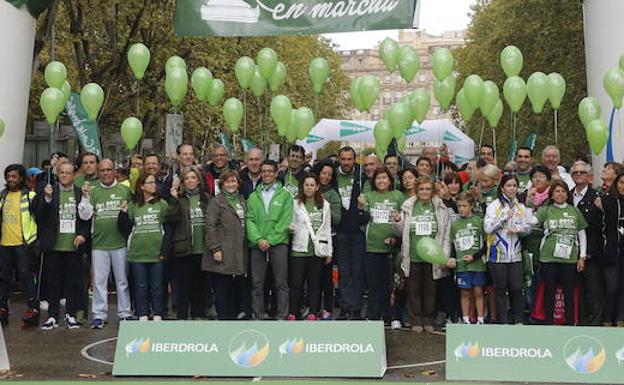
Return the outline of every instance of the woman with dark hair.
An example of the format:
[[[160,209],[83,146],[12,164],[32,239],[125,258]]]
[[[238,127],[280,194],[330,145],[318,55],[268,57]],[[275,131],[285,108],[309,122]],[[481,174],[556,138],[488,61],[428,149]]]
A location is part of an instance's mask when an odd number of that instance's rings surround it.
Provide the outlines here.
[[[292,240],[292,253],[289,262],[290,267],[289,282],[290,295],[289,304],[290,312],[287,319],[296,321],[302,302],[304,284],[307,283],[310,311],[306,319],[312,321],[316,321],[320,311],[320,291],[321,275],[323,264],[330,264],[333,252],[331,232],[331,213],[330,204],[323,197],[320,191],[319,177],[312,173],[307,173],[300,181],[298,194],[294,202],[292,222],[289,229],[293,235]]]
[[[201,173],[195,168],[187,168],[181,172],[182,183],[178,188],[172,187],[170,191],[171,198],[165,214],[165,222],[170,225],[172,247],[171,274],[172,284],[178,319],[183,320],[188,318],[190,306],[191,318],[201,318],[205,312],[206,278],[201,269],[201,262],[204,251],[205,215],[208,203],[209,197],[204,185]]]
[[[399,173],[400,179],[400,188],[404,195],[404,198],[407,199],[412,196],[416,195],[416,182],[418,178],[419,174],[417,170],[413,168],[405,168]]]
[[[364,211],[370,214],[369,222],[366,227],[366,248],[364,258],[364,268],[368,291],[368,304],[366,318],[372,320],[381,320],[386,313],[390,294],[390,260],[395,247],[396,239],[394,235],[393,219],[399,215],[399,211],[404,198],[402,193],[394,188],[393,179],[387,167],[380,167],[374,173],[372,178],[371,191],[364,194],[365,200]]]
[[[231,320],[236,318],[240,311],[244,311],[245,305],[239,294],[245,283],[244,277],[248,271],[248,262],[247,243],[245,239],[245,226],[247,215],[247,206],[243,197],[239,192],[240,180],[237,173],[231,170],[227,170],[220,174],[219,183],[220,193],[210,200],[205,215],[205,232],[206,246],[204,250],[201,267],[211,275],[215,292],[215,303],[218,320]]]
[[[442,180],[437,185],[437,195],[441,198],[444,203],[450,210],[449,212],[451,223],[459,219],[457,205],[455,200],[458,194],[462,192],[462,184],[461,179],[456,172],[447,172]]]
[[[135,300],[136,312],[140,321],[148,321],[150,312],[150,304],[154,321],[161,321],[166,311],[164,300],[164,230],[164,217],[168,204],[158,196],[155,175],[147,174],[141,174],[138,179],[133,202],[128,203],[122,203],[118,219],[122,232],[129,234],[128,241],[128,252],[127,257],[131,267],[132,275],[135,285]]]
[[[517,198],[518,179],[513,175],[504,175],[501,180],[497,199],[487,206],[484,222],[484,229],[487,235],[486,243],[487,249],[488,267],[492,277],[495,289],[496,316],[499,322],[504,324],[508,323],[508,316],[507,307],[508,299],[511,306],[514,323],[519,324],[524,322],[523,312],[524,304],[522,292],[523,276],[521,237],[531,231],[532,214]]]
[[[624,173],[619,173],[610,187],[608,192],[602,199],[604,215],[604,229],[606,240],[603,268],[603,275],[605,283],[606,293],[606,297],[603,321],[604,326],[612,326],[613,322],[617,322],[617,326],[624,327]]]
[[[565,306],[566,325],[574,325],[574,288],[577,282],[577,274],[584,270],[586,254],[586,236],[584,228],[588,227],[584,217],[577,207],[567,204],[569,192],[566,183],[560,180],[555,180],[551,183],[549,195],[549,204],[540,208],[535,215],[539,224],[543,226],[543,235],[539,257],[541,275],[544,283],[544,299],[545,323],[552,325],[556,286],[559,282],[563,286]]]

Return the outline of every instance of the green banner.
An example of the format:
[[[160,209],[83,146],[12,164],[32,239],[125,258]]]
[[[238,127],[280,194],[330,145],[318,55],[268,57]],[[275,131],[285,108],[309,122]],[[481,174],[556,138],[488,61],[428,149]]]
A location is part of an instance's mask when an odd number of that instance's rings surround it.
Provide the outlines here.
[[[250,150],[255,147],[254,143],[250,140],[242,137],[241,142],[243,149],[244,152],[248,152]]]
[[[185,376],[197,375],[238,377],[261,376],[300,377],[359,377],[378,378],[383,376],[386,369],[386,355],[383,322],[289,322],[237,321],[169,321],[165,322],[125,322],[120,324],[112,375]]]
[[[97,123],[89,120],[86,112],[80,101],[80,94],[73,91],[66,105],[66,111],[71,121],[82,149],[85,152],[91,152],[97,155],[101,160],[102,154]]]
[[[315,34],[335,32],[410,28],[415,27],[414,21],[418,0],[246,0],[176,0],[175,25],[176,33],[181,36],[251,36],[297,34]]]
[[[624,332],[618,328],[586,327],[466,325],[449,325],[447,329],[446,344],[446,378],[450,380],[533,381],[545,382],[596,383],[624,384]]]
[[[15,7],[20,8],[25,5],[32,16],[36,18],[48,8],[53,2],[53,0],[6,0]]]
[[[225,148],[228,153],[230,153],[234,150],[233,149],[232,143],[229,137],[225,132],[221,131],[219,134],[219,138],[221,143]]]

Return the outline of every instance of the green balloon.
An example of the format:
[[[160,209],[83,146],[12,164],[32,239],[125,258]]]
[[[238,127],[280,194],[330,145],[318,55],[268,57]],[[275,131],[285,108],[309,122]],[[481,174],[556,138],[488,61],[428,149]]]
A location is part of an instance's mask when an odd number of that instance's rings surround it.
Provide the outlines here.
[[[365,111],[364,105],[360,97],[359,92],[359,85],[361,82],[362,77],[358,77],[356,78],[351,80],[350,87],[350,95],[353,103],[357,110],[361,112]]]
[[[256,58],[260,74],[265,81],[269,80],[276,68],[278,60],[278,56],[274,50],[270,48],[262,48],[258,53]]]
[[[599,119],[595,119],[588,124],[586,128],[586,134],[589,145],[591,149],[595,155],[599,155],[607,143],[609,138],[609,131],[608,127],[606,123]]]
[[[463,87],[457,92],[456,99],[456,104],[458,109],[462,115],[463,119],[467,122],[470,121],[474,113],[475,109],[473,108],[466,95]]]
[[[565,93],[566,87],[565,81],[563,77],[558,73],[550,73],[548,76],[548,98],[553,109],[557,110],[560,106],[563,97]]]
[[[208,97],[208,95],[213,77],[212,73],[208,69],[204,67],[199,67],[193,71],[191,78],[191,84],[194,92],[196,96],[199,101],[205,101]]]
[[[188,90],[188,75],[185,69],[178,67],[173,67],[167,73],[165,79],[165,90],[168,97],[172,105],[176,107],[179,106],[184,99]]]
[[[144,44],[140,43],[135,43],[129,48],[127,55],[127,59],[130,66],[136,79],[141,80],[144,76],[146,70],[149,65],[150,59],[150,51]]]
[[[273,98],[270,106],[270,110],[271,116],[276,124],[278,131],[279,135],[284,136],[289,131],[292,124],[292,104],[289,98],[283,95],[278,95]]]
[[[393,132],[388,120],[382,119],[377,122],[374,128],[373,132],[375,140],[375,146],[379,145],[380,147],[388,149],[387,148],[390,143],[393,137]]]
[[[622,106],[622,98],[624,95],[624,71],[618,67],[614,67],[607,70],[603,77],[603,85],[608,94],[613,102],[613,105],[618,109]]]
[[[143,126],[141,121],[135,117],[128,117],[122,122],[121,129],[121,135],[127,149],[131,150],[137,146],[143,134]]]
[[[541,113],[543,109],[545,103],[548,98],[548,90],[549,84],[547,75],[541,72],[535,72],[528,78],[527,85],[527,91],[528,97],[532,105],[533,113]]]
[[[490,112],[494,107],[496,103],[499,99],[500,95],[498,87],[492,80],[486,80],[483,85],[483,95],[481,100],[480,111],[483,116],[487,117]]]
[[[317,57],[311,61],[308,70],[309,75],[313,85],[314,91],[319,95],[325,83],[329,77],[329,65],[326,59],[321,57]]]
[[[61,89],[64,95],[64,106],[70,98],[71,96],[72,91],[71,86],[69,82],[65,81]]]
[[[454,63],[454,59],[449,49],[443,48],[437,48],[434,52],[431,57],[431,64],[435,77],[438,81],[442,81],[452,74]]]
[[[393,73],[397,66],[399,58],[399,46],[396,41],[390,38],[385,38],[379,47],[379,55],[383,62],[388,72]]]
[[[223,116],[226,123],[232,132],[236,133],[243,119],[244,112],[244,108],[242,103],[239,99],[235,98],[230,98],[224,103],[223,108]]]
[[[0,138],[2,137],[5,131],[5,123],[1,116],[0,118]]]
[[[281,62],[277,62],[276,68],[271,76],[268,81],[270,90],[273,92],[277,92],[279,88],[283,85],[286,79],[287,71],[285,65]]]
[[[396,102],[390,106],[386,113],[386,118],[388,121],[392,130],[394,137],[398,139],[403,135],[405,131],[411,127],[413,120],[413,118],[409,104],[404,102]]]
[[[436,99],[443,108],[447,110],[453,97],[455,92],[456,80],[455,76],[451,74],[441,81],[434,79],[434,95]]]
[[[379,159],[384,159],[387,153],[387,147],[389,146],[385,146],[385,147],[377,143],[375,143],[375,153]]]
[[[624,54],[620,56],[619,63],[619,67],[624,70]]]
[[[246,56],[243,56],[236,61],[235,68],[235,76],[241,88],[244,90],[248,89],[252,78],[253,78],[256,68],[256,67],[252,59]]]
[[[397,144],[398,150],[400,153],[404,153],[405,152],[406,140],[406,136],[404,135],[397,139]]]
[[[504,82],[503,89],[503,94],[505,99],[510,107],[511,111],[515,112],[519,111],[527,95],[526,85],[523,79],[518,76],[511,76]]]
[[[417,89],[409,94],[409,101],[412,111],[414,118],[419,124],[423,123],[430,108],[431,102],[430,94],[424,89]]]
[[[448,256],[445,254],[441,245],[438,241],[430,237],[422,237],[418,242],[416,246],[416,252],[419,257],[426,262],[433,264],[438,264],[442,265],[446,264],[448,260]]]
[[[67,75],[67,70],[64,64],[58,61],[51,61],[46,67],[44,73],[44,77],[47,84],[50,87],[61,89],[66,79]]]
[[[167,75],[173,68],[180,68],[186,71],[187,67],[186,63],[181,57],[174,55],[169,58],[166,62],[165,67],[165,71]]]
[[[480,107],[484,91],[484,81],[480,76],[475,74],[470,74],[465,80],[463,86],[465,96],[467,101],[471,106],[473,111]]]
[[[297,135],[297,139],[301,140],[305,139],[316,123],[313,111],[306,107],[301,107],[293,111],[292,129]]]
[[[503,105],[502,100],[498,99],[494,106],[486,118],[487,118],[489,124],[491,128],[496,128],[502,116],[503,112]]]
[[[291,123],[291,126],[286,129],[285,137],[286,137],[288,143],[295,143],[298,135],[296,130],[293,129],[293,128]],[[291,120],[294,124],[295,114],[296,110],[293,109],[291,113],[292,118],[291,119]]]
[[[213,107],[220,103],[221,99],[223,98],[224,92],[224,83],[219,79],[214,78],[210,84],[207,98],[209,103]]]
[[[420,68],[420,59],[416,51],[412,46],[405,45],[399,48],[398,65],[399,71],[402,77],[407,83],[411,82]]]
[[[44,90],[40,98],[40,105],[49,124],[55,123],[59,114],[63,111],[64,107],[64,97],[63,92],[56,88],[51,87]]]
[[[589,96],[582,99],[578,106],[578,114],[583,126],[587,128],[589,123],[595,120],[600,119],[601,109],[599,101],[594,97]]]
[[[378,76],[368,75],[363,77],[362,77],[358,84],[357,92],[362,103],[363,109],[368,112],[374,104],[378,96],[379,92],[379,86],[380,82]]]
[[[250,87],[254,96],[259,97],[263,95],[265,91],[267,86],[266,82],[260,73],[258,69],[257,68],[252,79],[250,83]]]
[[[81,102],[84,108],[87,113],[88,118],[92,121],[96,119],[104,102],[104,91],[98,84],[94,83],[89,83],[82,88],[80,95]]]
[[[523,56],[521,52],[516,46],[510,45],[503,49],[500,55],[500,63],[503,70],[505,74],[509,77],[518,76],[522,68],[523,64]]]

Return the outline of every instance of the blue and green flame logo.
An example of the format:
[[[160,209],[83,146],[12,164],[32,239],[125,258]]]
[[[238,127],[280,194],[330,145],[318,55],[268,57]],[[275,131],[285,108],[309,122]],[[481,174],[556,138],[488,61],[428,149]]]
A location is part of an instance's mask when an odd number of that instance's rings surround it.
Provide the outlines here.
[[[606,360],[606,353],[604,347],[600,341],[592,337],[586,336],[578,336],[568,340],[564,346],[564,358],[567,365],[573,370],[578,373],[585,374],[590,374],[598,372],[603,366]]]
[[[269,342],[266,336],[255,330],[246,330],[239,333],[230,341],[229,348],[229,355],[231,360],[238,366],[242,368],[252,368],[261,364],[269,354],[270,348]]]

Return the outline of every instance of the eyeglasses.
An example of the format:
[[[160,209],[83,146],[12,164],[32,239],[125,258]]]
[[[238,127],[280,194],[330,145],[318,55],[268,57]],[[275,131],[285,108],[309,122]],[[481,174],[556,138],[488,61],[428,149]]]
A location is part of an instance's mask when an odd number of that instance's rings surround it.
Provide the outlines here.
[[[144,185],[149,184],[156,184],[156,181],[146,181],[143,183]]]
[[[585,171],[574,171],[570,174],[573,175],[585,175],[588,173]]]

